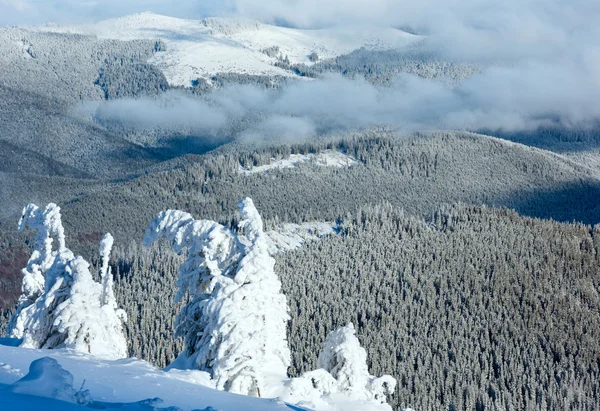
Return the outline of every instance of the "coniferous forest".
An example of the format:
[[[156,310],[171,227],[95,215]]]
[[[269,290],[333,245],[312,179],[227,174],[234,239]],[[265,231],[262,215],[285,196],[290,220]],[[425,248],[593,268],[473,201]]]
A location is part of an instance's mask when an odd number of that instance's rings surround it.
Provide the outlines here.
[[[289,18],[284,26],[233,18],[177,19],[143,12],[116,20],[78,26],[0,27],[0,334],[17,347],[70,352],[106,359],[138,358],[168,372],[195,371],[176,378],[222,391],[281,400],[299,409],[337,410],[339,397],[352,402],[351,409],[479,411],[504,410],[597,410],[600,403],[600,166],[598,115],[587,97],[595,83],[579,72],[572,73],[547,56],[487,55],[484,47],[451,47],[429,30],[399,24],[365,38],[329,28],[297,28]],[[66,401],[94,408],[107,406],[82,388]],[[575,90],[553,89],[563,80]],[[549,104],[539,89],[554,97]],[[0,397],[5,383],[0,372]]]

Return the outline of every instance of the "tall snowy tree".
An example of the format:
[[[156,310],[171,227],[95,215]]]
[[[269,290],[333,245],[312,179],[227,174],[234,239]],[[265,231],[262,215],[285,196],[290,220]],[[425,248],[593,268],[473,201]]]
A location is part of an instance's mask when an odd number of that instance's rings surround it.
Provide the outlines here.
[[[275,260],[269,255],[267,238],[263,230],[263,222],[251,199],[247,198],[238,203],[241,220],[235,232],[215,222],[206,220],[194,220],[190,214],[174,210],[163,211],[152,223],[146,234],[145,243],[149,245],[160,238],[166,238],[177,252],[187,251],[187,261],[180,267],[178,282],[178,299],[189,293],[190,300],[177,317],[175,332],[185,338],[185,349],[173,366],[204,370],[210,373],[218,389],[254,396],[266,395],[287,377],[287,369],[290,363],[290,355],[286,335],[286,324],[289,318],[286,298],[281,292],[281,284],[274,270]]]
[[[53,240],[52,236],[57,236],[59,244],[59,250],[64,250],[65,244],[64,231],[61,220],[60,208],[55,204],[49,203],[44,210],[33,204],[24,207],[18,226],[20,232],[28,226],[33,230],[37,231],[34,242],[33,250],[26,267],[21,270],[23,276],[22,287],[22,294],[19,299],[19,303],[15,314],[12,318],[8,328],[8,334],[13,338],[23,338],[23,324],[18,321],[22,319],[21,312],[31,306],[41,296],[45,289],[45,274],[52,265],[57,253],[52,247]]]
[[[22,302],[11,324],[10,336],[22,339],[21,346],[32,348],[68,348],[106,358],[122,358],[127,356],[127,346],[122,329],[122,323],[126,318],[124,311],[117,308],[112,288],[112,275],[108,268],[108,257],[113,238],[108,234],[103,240],[100,249],[103,261],[103,266],[101,272],[102,284],[94,281],[89,269],[89,264],[81,256],[76,257],[65,245],[59,207],[51,203],[43,213],[35,204],[27,206],[20,224],[20,229],[26,224],[37,231],[35,247],[28,265],[23,271],[24,276],[23,285],[24,295],[20,300],[30,302],[25,306]],[[52,235],[57,235],[59,242],[59,250],[51,251]]]

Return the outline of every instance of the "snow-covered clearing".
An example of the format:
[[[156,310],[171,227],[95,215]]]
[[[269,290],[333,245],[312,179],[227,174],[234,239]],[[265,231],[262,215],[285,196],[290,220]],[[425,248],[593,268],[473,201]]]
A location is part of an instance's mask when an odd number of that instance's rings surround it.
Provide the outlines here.
[[[353,166],[358,164],[357,160],[350,156],[335,150],[324,150],[316,154],[312,153],[308,154],[292,154],[288,157],[284,159],[272,159],[269,164],[253,167],[249,169],[240,166],[239,171],[240,173],[248,175],[258,173],[264,173],[276,169],[295,168],[298,164],[310,162],[319,166],[340,168]]]
[[[299,248],[307,242],[320,240],[324,237],[338,233],[338,228],[337,224],[328,222],[309,222],[298,225],[299,224],[285,223],[273,230],[266,232],[269,252],[272,256],[279,252],[283,252]]]
[[[123,40],[142,39],[161,39],[167,44],[167,50],[156,54],[150,61],[164,72],[170,84],[188,86],[199,77],[207,78],[218,73],[241,73],[245,74],[295,76],[290,72],[274,66],[278,60],[287,58],[290,63],[312,64],[309,57],[313,53],[317,53],[319,59],[335,57],[363,47],[371,49],[390,49],[404,46],[421,38],[394,28],[350,27],[315,30],[304,30],[279,27],[248,20],[225,18],[211,18],[203,20],[191,20],[168,17],[147,12],[99,22],[91,25],[71,26],[41,26],[36,30],[88,34],[104,38]]]

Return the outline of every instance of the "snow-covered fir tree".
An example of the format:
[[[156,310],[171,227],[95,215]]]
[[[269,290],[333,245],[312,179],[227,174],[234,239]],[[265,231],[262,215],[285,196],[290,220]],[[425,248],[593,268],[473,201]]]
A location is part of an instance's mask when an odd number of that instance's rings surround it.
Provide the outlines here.
[[[35,237],[33,250],[26,267],[21,270],[23,276],[22,285],[22,294],[19,299],[18,307],[8,327],[8,334],[13,338],[23,338],[23,324],[18,320],[23,318],[20,313],[33,304],[43,294],[45,287],[45,274],[51,266],[57,253],[52,247],[53,240],[52,236],[57,236],[59,244],[58,249],[62,251],[65,247],[64,231],[61,220],[60,209],[56,204],[51,203],[43,210],[33,204],[27,205],[23,210],[18,226],[20,232],[28,226],[37,232]]]
[[[276,389],[287,376],[287,369],[290,363],[290,355],[286,335],[286,324],[289,318],[286,299],[281,290],[281,284],[274,270],[275,260],[269,255],[267,238],[263,230],[263,222],[251,199],[247,198],[238,203],[241,220],[236,232],[215,222],[206,220],[194,220],[190,214],[170,209],[159,214],[147,231],[145,241],[149,245],[160,238],[166,238],[177,252],[187,251],[187,261],[180,267],[178,282],[178,299],[189,293],[190,300],[177,317],[175,332],[185,338],[185,350],[174,363],[173,367],[194,368],[209,372],[218,389],[254,396],[269,395],[271,389]]]
[[[24,215],[21,219],[20,229],[27,225],[37,231],[35,247],[27,267],[23,271],[23,294],[19,308],[11,323],[10,337],[22,339],[21,346],[32,348],[68,348],[81,352],[86,352],[104,358],[127,358],[127,347],[122,328],[122,322],[126,320],[125,311],[118,309],[112,288],[112,275],[108,268],[108,258],[112,244],[112,237],[108,235],[104,237],[100,247],[103,265],[101,270],[102,284],[94,281],[89,269],[90,264],[80,256],[76,257],[65,245],[64,236],[59,207],[50,203],[42,213],[37,206],[30,204],[24,210]],[[52,235],[57,235],[59,242],[58,250],[52,250]]]
[[[351,323],[346,326],[333,331],[327,337],[319,356],[316,370],[305,372],[302,376],[288,380],[280,394],[281,398],[291,403],[302,403],[310,408],[321,409],[326,409],[331,400],[336,401],[341,399],[348,402],[356,409],[392,410],[387,403],[388,398],[393,394],[396,386],[396,381],[392,376],[386,375],[379,377],[372,376],[368,371],[366,351],[361,346],[355,334],[354,325]]]

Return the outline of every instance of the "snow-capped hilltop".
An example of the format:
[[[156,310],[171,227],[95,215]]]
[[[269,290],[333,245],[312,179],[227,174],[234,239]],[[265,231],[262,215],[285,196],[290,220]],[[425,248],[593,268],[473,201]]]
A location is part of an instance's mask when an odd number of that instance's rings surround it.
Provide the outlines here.
[[[101,38],[124,40],[143,39],[162,39],[167,45],[167,50],[156,54],[150,61],[162,70],[171,84],[188,86],[199,77],[206,78],[218,73],[234,73],[262,75],[296,76],[291,72],[274,65],[284,59],[291,63],[313,64],[316,59],[332,58],[363,47],[373,49],[390,49],[405,46],[420,37],[392,28],[364,27],[355,26],[313,30],[287,28],[270,25],[251,20],[232,18],[207,18],[203,20],[188,20],[144,12],[89,25],[73,26],[39,26],[37,30],[95,35]]]

